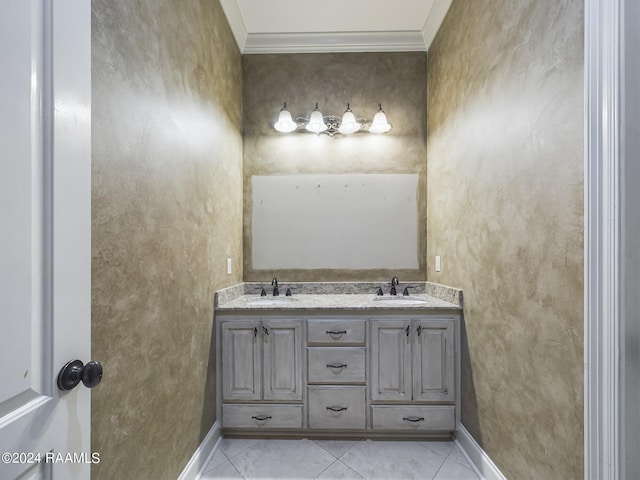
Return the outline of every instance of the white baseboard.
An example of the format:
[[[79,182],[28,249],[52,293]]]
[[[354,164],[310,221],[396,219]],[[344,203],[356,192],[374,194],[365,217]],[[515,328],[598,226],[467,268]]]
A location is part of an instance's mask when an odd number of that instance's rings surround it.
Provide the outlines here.
[[[467,458],[478,475],[484,480],[507,480],[490,458],[461,423],[456,435],[455,443]]]
[[[205,467],[215,451],[218,443],[221,439],[221,430],[218,422],[216,421],[194,453],[178,478],[178,480],[195,480],[199,479]]]

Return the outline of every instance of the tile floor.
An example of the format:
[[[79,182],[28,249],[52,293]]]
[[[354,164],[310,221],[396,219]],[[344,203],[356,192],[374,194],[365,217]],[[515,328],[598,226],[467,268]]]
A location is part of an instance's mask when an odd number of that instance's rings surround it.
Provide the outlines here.
[[[452,441],[388,441],[366,440],[356,441],[299,439],[295,440],[223,439],[200,478],[204,480],[237,479],[303,480],[307,479],[336,480],[480,480],[464,456]]]

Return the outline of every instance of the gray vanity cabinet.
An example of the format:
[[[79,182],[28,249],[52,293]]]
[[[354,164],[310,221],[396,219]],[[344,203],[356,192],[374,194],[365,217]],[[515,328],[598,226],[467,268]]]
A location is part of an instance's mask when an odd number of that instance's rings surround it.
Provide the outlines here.
[[[410,320],[399,320],[373,319],[370,324],[371,338],[370,348],[371,352],[371,401],[390,402],[410,402],[412,398],[412,359]]]
[[[224,322],[221,326],[222,368],[222,395],[223,401],[259,401],[262,397],[262,378],[261,369],[262,363],[261,358],[262,354],[261,343],[262,336],[260,331],[260,339],[258,339],[258,333],[261,321],[251,320],[237,320],[232,322]]]
[[[263,352],[264,386],[263,400],[282,401],[302,401],[303,394],[302,356],[303,352],[302,333],[302,320],[280,319],[262,320],[263,334],[262,340]]]
[[[388,403],[435,402],[455,402],[455,354],[454,341],[455,323],[453,319],[372,319],[371,324],[371,402]]]
[[[308,320],[308,425],[310,429],[347,429],[351,430],[366,429],[366,320],[361,318],[316,318]]]
[[[235,320],[221,323],[221,340],[222,386],[223,402],[280,401],[285,402],[302,401],[303,396],[302,363],[302,320],[288,319],[269,319],[267,320]]]
[[[449,435],[459,424],[459,363],[458,314],[412,313],[388,313],[367,311],[356,314],[330,314],[301,316],[294,312],[222,315],[218,324],[219,412],[224,432],[244,434],[262,432],[266,435],[347,435]]]
[[[456,320],[452,318],[423,318],[372,319],[370,325],[371,371],[371,426],[372,430],[427,432],[455,430],[457,422],[456,401],[456,380],[459,368],[456,353]]]
[[[455,402],[455,350],[454,335],[455,327],[454,320],[415,320],[412,325],[413,329],[413,400],[421,402]]]

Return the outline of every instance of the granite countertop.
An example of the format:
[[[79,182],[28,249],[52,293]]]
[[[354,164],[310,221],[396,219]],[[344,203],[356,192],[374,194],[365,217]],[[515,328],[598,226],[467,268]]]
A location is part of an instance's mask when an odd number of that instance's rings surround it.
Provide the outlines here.
[[[246,283],[234,286],[216,293],[215,303],[217,311],[224,312],[255,310],[286,310],[312,310],[316,311],[337,310],[405,310],[409,311],[420,310],[449,310],[458,311],[462,309],[462,294],[461,290],[425,282],[411,282],[412,294],[408,296],[402,296],[403,284],[398,287],[399,296],[390,296],[386,290],[384,296],[377,296],[374,292],[379,283],[280,283],[281,296],[268,295],[262,298],[258,292],[263,285],[267,292],[271,292],[271,287],[258,283]],[[290,287],[294,293],[289,298],[283,294]]]

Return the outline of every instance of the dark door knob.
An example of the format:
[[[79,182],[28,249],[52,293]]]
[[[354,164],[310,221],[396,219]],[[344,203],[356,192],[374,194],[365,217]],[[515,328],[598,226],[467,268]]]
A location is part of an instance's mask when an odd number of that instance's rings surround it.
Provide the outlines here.
[[[57,384],[59,389],[65,391],[71,390],[77,386],[81,381],[87,388],[93,388],[99,384],[102,378],[103,372],[101,364],[95,361],[89,361],[85,366],[81,360],[74,360],[67,363],[60,371],[57,378]]]

